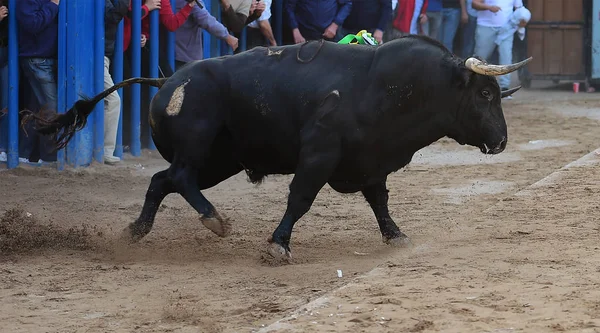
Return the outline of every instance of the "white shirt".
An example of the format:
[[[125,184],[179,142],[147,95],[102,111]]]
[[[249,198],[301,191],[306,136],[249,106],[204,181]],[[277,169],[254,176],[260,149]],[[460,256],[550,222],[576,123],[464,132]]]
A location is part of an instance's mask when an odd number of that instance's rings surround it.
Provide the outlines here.
[[[271,8],[272,0],[261,0],[265,5],[265,9],[261,15],[258,19],[248,24],[249,27],[254,28],[259,28],[258,23],[258,21],[262,21],[270,19],[271,15]]]
[[[478,25],[490,27],[501,27],[505,25],[510,19],[513,12],[513,7],[519,7],[523,6],[522,0],[484,0],[484,4],[492,6],[497,6],[501,8],[501,10],[495,13],[488,10],[478,10],[477,23]]]

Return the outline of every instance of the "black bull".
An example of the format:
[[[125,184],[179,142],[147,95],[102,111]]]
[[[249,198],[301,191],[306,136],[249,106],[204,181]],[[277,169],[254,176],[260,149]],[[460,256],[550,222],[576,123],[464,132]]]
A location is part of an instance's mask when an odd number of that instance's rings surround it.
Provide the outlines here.
[[[362,193],[374,212],[384,241],[396,245],[409,244],[407,236],[400,231],[388,213],[387,176],[408,164],[415,152],[446,136],[458,142],[480,148],[482,153],[495,154],[502,152],[507,144],[507,130],[500,99],[511,94],[519,88],[501,92],[494,76],[515,71],[530,60],[507,66],[488,65],[476,58],[458,59],[436,41],[423,37],[409,36],[379,46],[343,45],[320,41],[288,46],[267,48],[259,47],[237,55],[209,59],[189,64],[167,79],[136,78],[127,80],[89,100],[80,100],[66,113],[49,120],[35,117],[39,133],[56,135],[55,139],[62,148],[77,130],[81,129],[96,103],[116,89],[136,82],[160,87],[150,106],[149,118],[153,140],[159,152],[170,164],[169,168],[153,175],[140,216],[126,228],[125,235],[132,241],[138,240],[150,232],[160,203],[169,193],[179,193],[200,215],[201,223],[221,237],[230,234],[231,224],[201,193],[245,169],[251,182],[259,182],[269,174],[293,174],[285,214],[269,240],[268,252],[275,257],[291,258],[290,243],[293,226],[310,208],[317,194],[326,183],[340,193]]]

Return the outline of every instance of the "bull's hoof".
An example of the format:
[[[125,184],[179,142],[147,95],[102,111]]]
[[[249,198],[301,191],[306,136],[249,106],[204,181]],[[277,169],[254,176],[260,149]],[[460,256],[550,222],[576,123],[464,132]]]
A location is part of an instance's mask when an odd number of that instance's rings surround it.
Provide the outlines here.
[[[401,235],[401,236],[389,238],[384,236],[383,241],[384,243],[393,247],[401,248],[405,248],[413,246],[413,244],[409,238],[405,235]]]
[[[278,260],[284,261],[290,263],[292,259],[292,256],[290,251],[285,249],[283,246],[274,242],[270,242],[268,247],[267,249],[267,253],[272,257]]]
[[[203,225],[214,233],[220,237],[226,237],[230,234],[232,229],[232,225],[227,218],[222,217],[219,213],[215,211],[213,217],[208,217],[202,216],[200,219]]]

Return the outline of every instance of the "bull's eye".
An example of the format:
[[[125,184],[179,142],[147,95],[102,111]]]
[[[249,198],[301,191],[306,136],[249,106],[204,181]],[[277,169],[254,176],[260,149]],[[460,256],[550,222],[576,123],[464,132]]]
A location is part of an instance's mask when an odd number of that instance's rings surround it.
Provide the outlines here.
[[[484,98],[489,99],[490,99],[491,95],[489,91],[487,90],[482,90],[481,93]]]

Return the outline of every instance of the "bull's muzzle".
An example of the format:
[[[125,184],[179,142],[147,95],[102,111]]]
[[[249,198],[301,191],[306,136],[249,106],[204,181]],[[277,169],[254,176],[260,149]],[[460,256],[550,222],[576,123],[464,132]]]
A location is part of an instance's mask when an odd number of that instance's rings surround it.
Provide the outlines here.
[[[476,73],[484,75],[489,75],[496,76],[508,74],[517,70],[521,68],[531,61],[533,57],[529,57],[529,58],[517,63],[508,65],[492,65],[485,62],[476,58],[471,57],[465,60],[465,67],[470,70]]]
[[[485,154],[498,154],[504,151],[507,145],[507,137],[503,136],[500,142],[494,147],[488,147],[486,143],[484,143],[482,148],[479,149]]]

